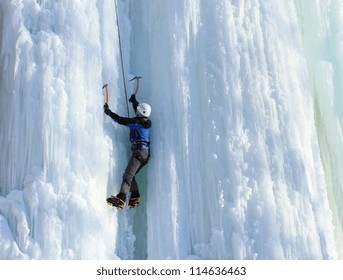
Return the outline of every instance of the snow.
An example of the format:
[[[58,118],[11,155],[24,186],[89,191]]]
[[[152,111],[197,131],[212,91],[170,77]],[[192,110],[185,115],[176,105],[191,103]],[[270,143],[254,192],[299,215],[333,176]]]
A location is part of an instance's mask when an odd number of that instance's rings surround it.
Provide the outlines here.
[[[138,176],[142,199],[140,208],[118,211],[110,208],[105,202],[107,196],[118,192],[124,170],[130,155],[127,129],[112,122],[103,112],[104,97],[101,90],[103,84],[109,83],[111,109],[121,115],[126,114],[114,5],[114,1],[68,1],[0,0],[0,67],[1,71],[0,96],[0,259],[342,259],[342,180],[339,170],[343,148],[342,127],[343,116],[336,103],[342,100],[339,77],[342,67],[342,36],[343,24],[340,20],[343,7],[337,0],[321,1],[321,6],[304,7],[301,1],[169,1],[118,1],[120,27],[126,80],[135,75],[142,76],[138,100],[152,105],[152,155],[149,163]],[[134,89],[134,83],[127,83],[129,95]]]

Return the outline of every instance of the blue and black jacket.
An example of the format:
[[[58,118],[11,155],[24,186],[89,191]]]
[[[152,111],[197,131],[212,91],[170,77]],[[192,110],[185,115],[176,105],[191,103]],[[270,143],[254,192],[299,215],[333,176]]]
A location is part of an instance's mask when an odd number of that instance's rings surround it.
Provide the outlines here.
[[[111,111],[105,103],[104,110],[105,114],[109,116],[116,122],[121,125],[127,126],[130,130],[130,135],[131,149],[135,150],[140,149],[145,150],[149,149],[150,141],[150,137],[151,121],[148,117],[138,116],[132,118],[122,117]],[[131,95],[130,101],[136,114],[137,111],[137,107],[139,103],[135,98],[135,95]]]

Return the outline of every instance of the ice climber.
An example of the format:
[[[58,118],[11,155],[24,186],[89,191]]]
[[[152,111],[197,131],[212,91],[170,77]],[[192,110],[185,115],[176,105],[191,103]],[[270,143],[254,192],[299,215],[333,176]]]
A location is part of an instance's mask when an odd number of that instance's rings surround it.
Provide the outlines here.
[[[151,111],[150,105],[145,103],[139,103],[136,99],[135,94],[132,94],[129,101],[133,106],[136,116],[131,118],[122,117],[111,111],[107,103],[104,106],[104,112],[119,124],[127,126],[130,130],[130,138],[132,155],[124,173],[120,191],[117,195],[113,195],[106,199],[107,203],[120,209],[125,208],[127,195],[130,191],[131,193],[129,201],[129,208],[139,206],[140,202],[140,195],[138,186],[135,177],[136,174],[148,163],[150,155],[150,137],[151,121],[149,118]]]

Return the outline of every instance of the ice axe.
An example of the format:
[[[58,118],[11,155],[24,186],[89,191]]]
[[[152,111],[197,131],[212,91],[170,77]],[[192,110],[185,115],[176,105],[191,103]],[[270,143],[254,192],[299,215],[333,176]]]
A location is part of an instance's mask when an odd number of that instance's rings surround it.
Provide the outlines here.
[[[143,79],[141,77],[137,76],[135,76],[135,77],[128,81],[130,81],[130,82],[134,80],[136,80],[136,88],[134,94],[135,96],[137,94],[139,87],[139,79]]]
[[[106,85],[103,85],[102,89],[106,88],[104,89],[106,89],[105,102],[107,105],[108,103],[108,94],[109,96],[108,91],[108,84],[104,84]]]

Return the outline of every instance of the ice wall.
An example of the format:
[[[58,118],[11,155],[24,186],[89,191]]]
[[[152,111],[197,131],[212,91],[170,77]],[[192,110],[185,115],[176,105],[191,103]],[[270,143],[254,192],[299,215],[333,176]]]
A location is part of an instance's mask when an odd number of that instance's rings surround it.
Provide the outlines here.
[[[333,258],[337,256],[332,232],[333,228],[319,151],[313,115],[313,102],[295,6],[292,2],[252,1],[194,1],[154,3],[148,1],[132,5],[131,20],[133,28],[131,64],[134,71],[142,73],[149,84],[146,89],[154,109],[153,157],[148,174],[148,257],[153,258],[203,258],[292,259]]]
[[[116,77],[116,69],[108,63],[116,61],[116,51],[114,47],[108,51],[101,46],[104,42],[102,31],[106,28],[107,24],[100,25],[100,10],[109,9],[109,3],[100,4],[95,1],[80,2],[74,1],[1,1],[0,5],[1,17],[1,129],[0,205],[1,223],[0,238],[1,258],[77,258],[108,258],[114,256],[114,249],[107,244],[114,244],[116,230],[114,225],[115,216],[110,213],[103,202],[107,194],[107,182],[113,166],[110,160],[113,155],[111,139],[105,136],[102,107],[104,99],[101,95],[102,71],[111,72]]]
[[[301,1],[296,1],[297,11],[302,30],[304,51],[308,67],[311,86],[315,102],[315,115],[322,160],[325,172],[325,178],[329,196],[331,202],[330,207],[334,214],[336,239],[338,243],[339,248],[343,248],[343,238],[342,234],[343,220],[343,176],[341,172],[341,167],[343,164],[343,136],[342,129],[343,117],[341,106],[343,99],[342,91],[343,87],[341,76],[343,64],[343,52],[342,41],[343,23],[341,19],[343,11],[343,2],[334,0],[336,1],[318,1],[313,5],[307,5]]]

